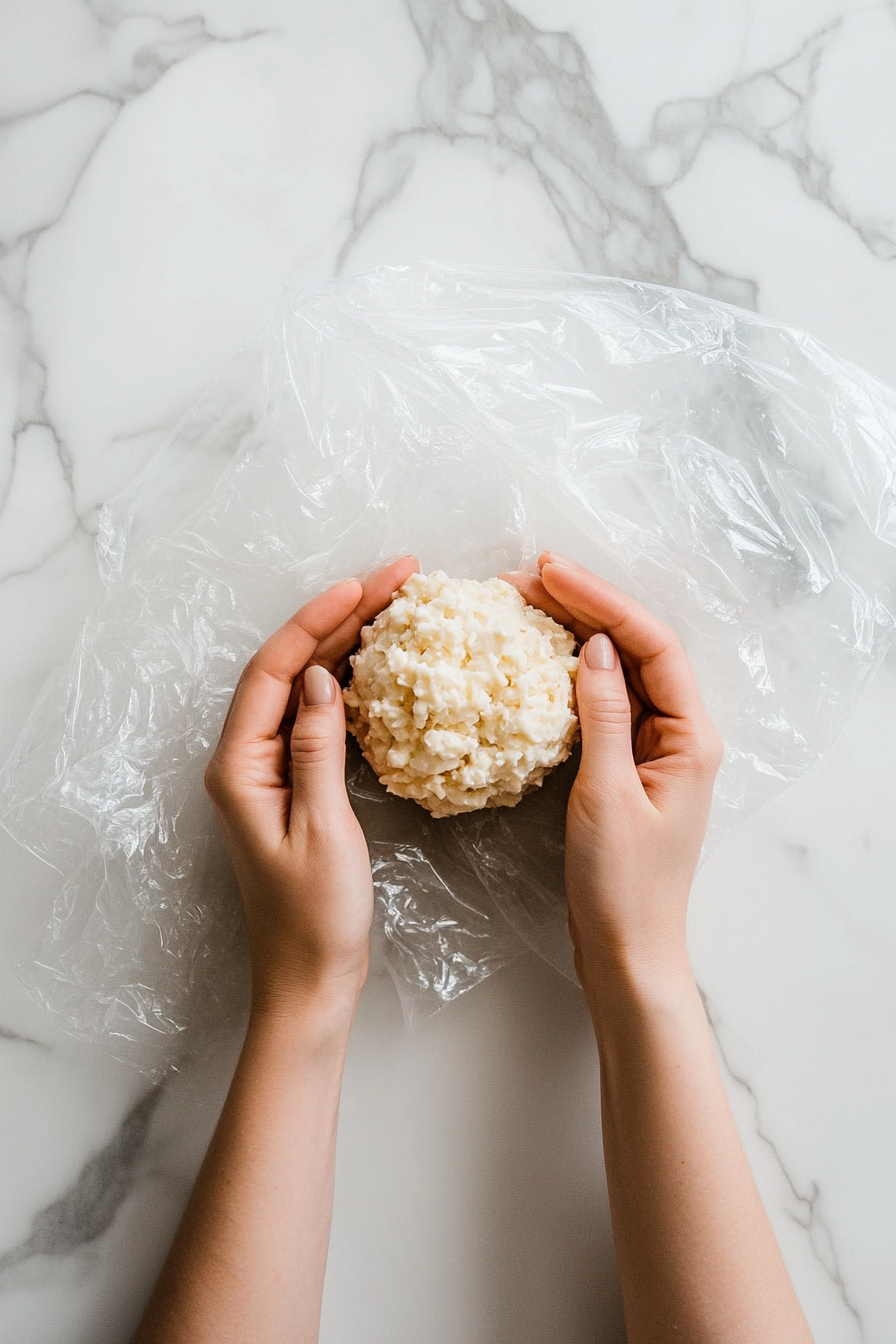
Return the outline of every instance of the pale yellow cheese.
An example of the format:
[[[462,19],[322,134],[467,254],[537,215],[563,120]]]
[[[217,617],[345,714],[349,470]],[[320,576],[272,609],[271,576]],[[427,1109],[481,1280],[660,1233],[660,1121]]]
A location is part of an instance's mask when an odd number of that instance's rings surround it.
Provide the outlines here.
[[[513,586],[497,578],[485,581],[450,579],[439,570],[429,575],[412,574],[386,609],[361,634],[361,649],[352,658],[353,678],[344,695],[349,726],[370,764],[390,792],[416,800],[437,817],[516,803],[568,755],[577,733],[574,686],[577,663],[574,636],[543,612],[526,604]]]

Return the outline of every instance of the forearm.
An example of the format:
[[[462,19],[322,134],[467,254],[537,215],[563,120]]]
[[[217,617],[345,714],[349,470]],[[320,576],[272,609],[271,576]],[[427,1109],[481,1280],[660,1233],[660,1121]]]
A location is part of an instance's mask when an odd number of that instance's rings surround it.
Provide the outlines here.
[[[354,1002],[314,999],[283,1012],[253,1015],[228,1098],[158,1284],[133,1344],[246,1344],[315,1344],[318,1337],[319,1313],[331,1218],[335,1145],[340,1088]]]
[[[810,1336],[743,1151],[726,1096],[699,994],[684,956],[674,971],[645,975],[621,971],[584,977],[601,1059],[603,1135],[607,1175],[629,1344],[656,1344],[677,1338],[696,1344],[812,1344]]]

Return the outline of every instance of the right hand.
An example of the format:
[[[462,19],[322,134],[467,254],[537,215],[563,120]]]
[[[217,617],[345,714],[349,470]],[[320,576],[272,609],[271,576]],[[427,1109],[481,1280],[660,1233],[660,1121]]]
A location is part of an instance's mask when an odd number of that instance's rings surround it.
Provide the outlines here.
[[[582,737],[582,760],[569,802],[566,841],[566,885],[577,971],[584,988],[615,974],[676,972],[689,967],[685,932],[687,901],[707,822],[715,776],[722,758],[722,742],[701,701],[693,671],[676,634],[624,593],[563,556],[548,551],[539,558],[539,576],[507,575],[527,602],[541,609],[571,630],[582,644],[577,681],[577,698]]]

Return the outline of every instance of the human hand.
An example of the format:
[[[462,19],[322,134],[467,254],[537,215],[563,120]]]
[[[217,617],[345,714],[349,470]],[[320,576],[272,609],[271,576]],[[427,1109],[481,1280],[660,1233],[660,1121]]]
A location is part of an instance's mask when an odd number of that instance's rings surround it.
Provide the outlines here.
[[[419,565],[407,556],[360,582],[354,579],[336,585],[303,607],[256,652],[240,678],[206,774],[206,786],[217,811],[242,898],[249,935],[255,1009],[280,1008],[313,991],[334,990],[354,1002],[366,975],[374,892],[365,838],[349,803],[344,786],[345,715],[337,678],[343,674],[362,627],[390,602],[392,594]]]
[[[565,557],[547,551],[540,558],[540,576],[507,575],[528,603],[540,608],[572,631],[582,645],[577,682],[577,700],[582,736],[582,760],[567,809],[566,884],[578,976],[587,993],[594,981],[613,973],[676,971],[688,966],[685,933],[687,900],[707,822],[714,778],[722,758],[722,742],[701,701],[693,672],[676,634],[624,593]]]

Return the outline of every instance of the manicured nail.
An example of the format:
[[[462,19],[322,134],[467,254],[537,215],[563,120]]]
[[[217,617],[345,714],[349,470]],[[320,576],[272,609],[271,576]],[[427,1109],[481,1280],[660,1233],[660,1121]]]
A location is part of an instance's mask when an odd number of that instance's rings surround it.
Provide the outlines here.
[[[553,552],[544,552],[538,563],[538,573],[540,574],[544,564],[551,564],[567,568],[580,568],[576,563],[567,557],[561,554]]]
[[[616,656],[614,646],[606,634],[595,634],[585,643],[584,652],[586,664],[590,669],[613,670],[616,664]]]
[[[326,668],[319,665],[311,665],[305,671],[303,681],[303,698],[306,705],[316,706],[334,703],[336,686],[334,680]]]

